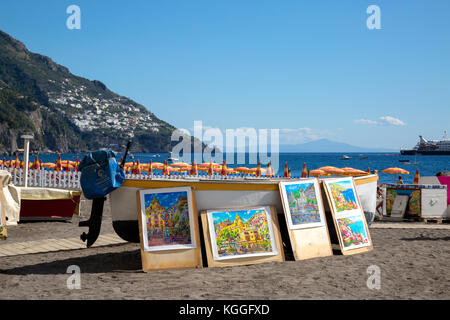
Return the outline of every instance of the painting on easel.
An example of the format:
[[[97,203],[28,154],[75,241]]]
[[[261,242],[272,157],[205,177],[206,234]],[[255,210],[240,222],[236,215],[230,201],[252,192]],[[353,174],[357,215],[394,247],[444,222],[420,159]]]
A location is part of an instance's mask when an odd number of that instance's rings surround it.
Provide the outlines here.
[[[343,246],[343,250],[348,250],[368,246],[370,245],[370,241],[367,234],[367,231],[364,224],[363,217],[360,215],[354,215],[343,218],[338,218],[337,220],[339,228],[339,232],[342,239]]]
[[[338,236],[342,252],[359,252],[362,250],[371,250],[372,244],[368,228],[356,190],[352,177],[347,178],[325,179],[324,183],[328,196],[330,208],[332,213]],[[352,249],[361,249],[355,251]]]
[[[275,240],[270,209],[263,207],[258,208],[244,209],[243,210],[235,209],[209,210],[207,212],[213,257],[214,260],[221,260],[237,258],[249,257],[274,256],[278,254],[278,250]]]
[[[280,188],[284,210],[286,214],[288,225],[290,229],[298,229],[325,226],[325,219],[320,190],[317,179],[306,179],[290,182],[280,182]]]
[[[193,216],[191,192],[189,188],[171,188],[169,189],[148,189],[140,193],[141,211],[144,251],[151,251],[181,249],[196,248],[195,238],[192,236],[193,224]]]

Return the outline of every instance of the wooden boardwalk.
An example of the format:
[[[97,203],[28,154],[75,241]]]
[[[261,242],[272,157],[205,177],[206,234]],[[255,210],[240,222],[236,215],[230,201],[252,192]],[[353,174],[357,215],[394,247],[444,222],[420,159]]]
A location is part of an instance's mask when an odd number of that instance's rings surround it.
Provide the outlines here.
[[[5,244],[0,244],[0,257],[4,257],[28,254],[52,252],[70,250],[86,249],[86,243],[79,238],[68,238],[66,239],[48,239],[14,243],[8,244],[6,239]],[[127,243],[127,242],[114,234],[108,234],[106,235],[100,235],[92,247],[97,247]]]

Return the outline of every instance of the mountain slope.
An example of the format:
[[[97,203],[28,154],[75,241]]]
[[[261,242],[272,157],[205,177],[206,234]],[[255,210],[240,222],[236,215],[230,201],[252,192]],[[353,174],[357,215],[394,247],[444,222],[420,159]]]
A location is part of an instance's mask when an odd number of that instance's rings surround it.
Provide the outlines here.
[[[355,146],[345,143],[337,142],[326,139],[317,140],[302,144],[291,144],[293,145],[286,144],[279,147],[280,152],[399,152],[396,150],[385,148],[368,148]]]
[[[0,30],[0,153],[13,152],[23,144],[20,134],[31,133],[35,136],[31,146],[33,151],[49,151],[65,153],[70,152],[82,152],[108,147],[121,151],[129,138],[133,137],[133,152],[169,152],[171,148],[170,138],[175,127],[159,119],[143,106],[127,98],[110,91],[101,81],[93,81],[71,74],[67,68],[56,63],[46,56],[29,52],[24,45]]]

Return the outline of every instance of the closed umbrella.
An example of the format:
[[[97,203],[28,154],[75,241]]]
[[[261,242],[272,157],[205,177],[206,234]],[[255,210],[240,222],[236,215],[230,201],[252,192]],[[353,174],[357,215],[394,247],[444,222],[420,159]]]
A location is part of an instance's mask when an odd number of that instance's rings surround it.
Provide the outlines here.
[[[306,166],[306,165],[305,161],[303,164],[301,176],[302,178],[306,178],[308,174]]]
[[[419,170],[417,167],[414,179],[413,184],[418,184],[419,182],[420,175],[419,174]]]

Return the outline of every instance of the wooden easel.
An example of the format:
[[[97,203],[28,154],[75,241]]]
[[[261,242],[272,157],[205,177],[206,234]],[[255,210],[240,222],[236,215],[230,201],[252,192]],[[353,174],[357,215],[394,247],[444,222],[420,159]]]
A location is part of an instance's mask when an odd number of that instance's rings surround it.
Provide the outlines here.
[[[250,257],[234,258],[227,260],[214,260],[213,256],[211,236],[210,236],[208,220],[207,211],[201,211],[201,219],[205,245],[208,267],[223,267],[243,265],[249,265],[262,263],[267,262],[279,262],[284,261],[284,252],[278,223],[277,214],[275,207],[270,206],[270,213],[271,215],[273,232],[278,253],[276,255],[270,256]],[[251,208],[237,208],[233,209],[224,209],[227,210],[238,210],[253,209]]]
[[[285,209],[290,206],[285,201],[283,194],[282,182],[279,186],[280,190],[280,194],[282,201],[284,214],[286,219],[286,224],[293,252],[295,260],[302,260],[319,257],[331,256],[333,253],[327,225],[325,213],[322,201],[320,185],[317,180],[316,198],[318,201],[319,208],[322,213],[320,218],[324,220],[324,225],[308,228],[296,229],[292,229],[289,227],[288,216],[289,212]],[[302,180],[298,180],[300,184]]]
[[[155,251],[144,251],[142,220],[140,195],[140,191],[137,191],[137,203],[139,227],[140,245],[142,265],[143,272],[161,269],[176,268],[185,268],[192,267],[201,268],[202,266],[201,246],[200,241],[198,221],[198,216],[196,207],[195,194],[191,188],[192,203],[193,217],[190,217],[193,221],[194,228],[190,230],[192,239],[195,239],[196,248],[179,249]]]
[[[333,222],[334,230],[336,234],[337,238],[339,242],[339,245],[342,255],[349,255],[356,254],[373,250],[373,245],[369,230],[360,201],[359,197],[353,182],[353,188],[355,192],[356,200],[357,200],[360,213],[367,235],[370,245],[364,247],[344,250],[344,246],[342,240],[341,234],[340,234],[336,216],[332,203],[332,198],[328,191],[324,181],[321,182],[323,192],[322,192],[325,196],[327,200],[327,204],[325,207],[325,211],[328,216]],[[326,219],[329,221],[330,219]]]

